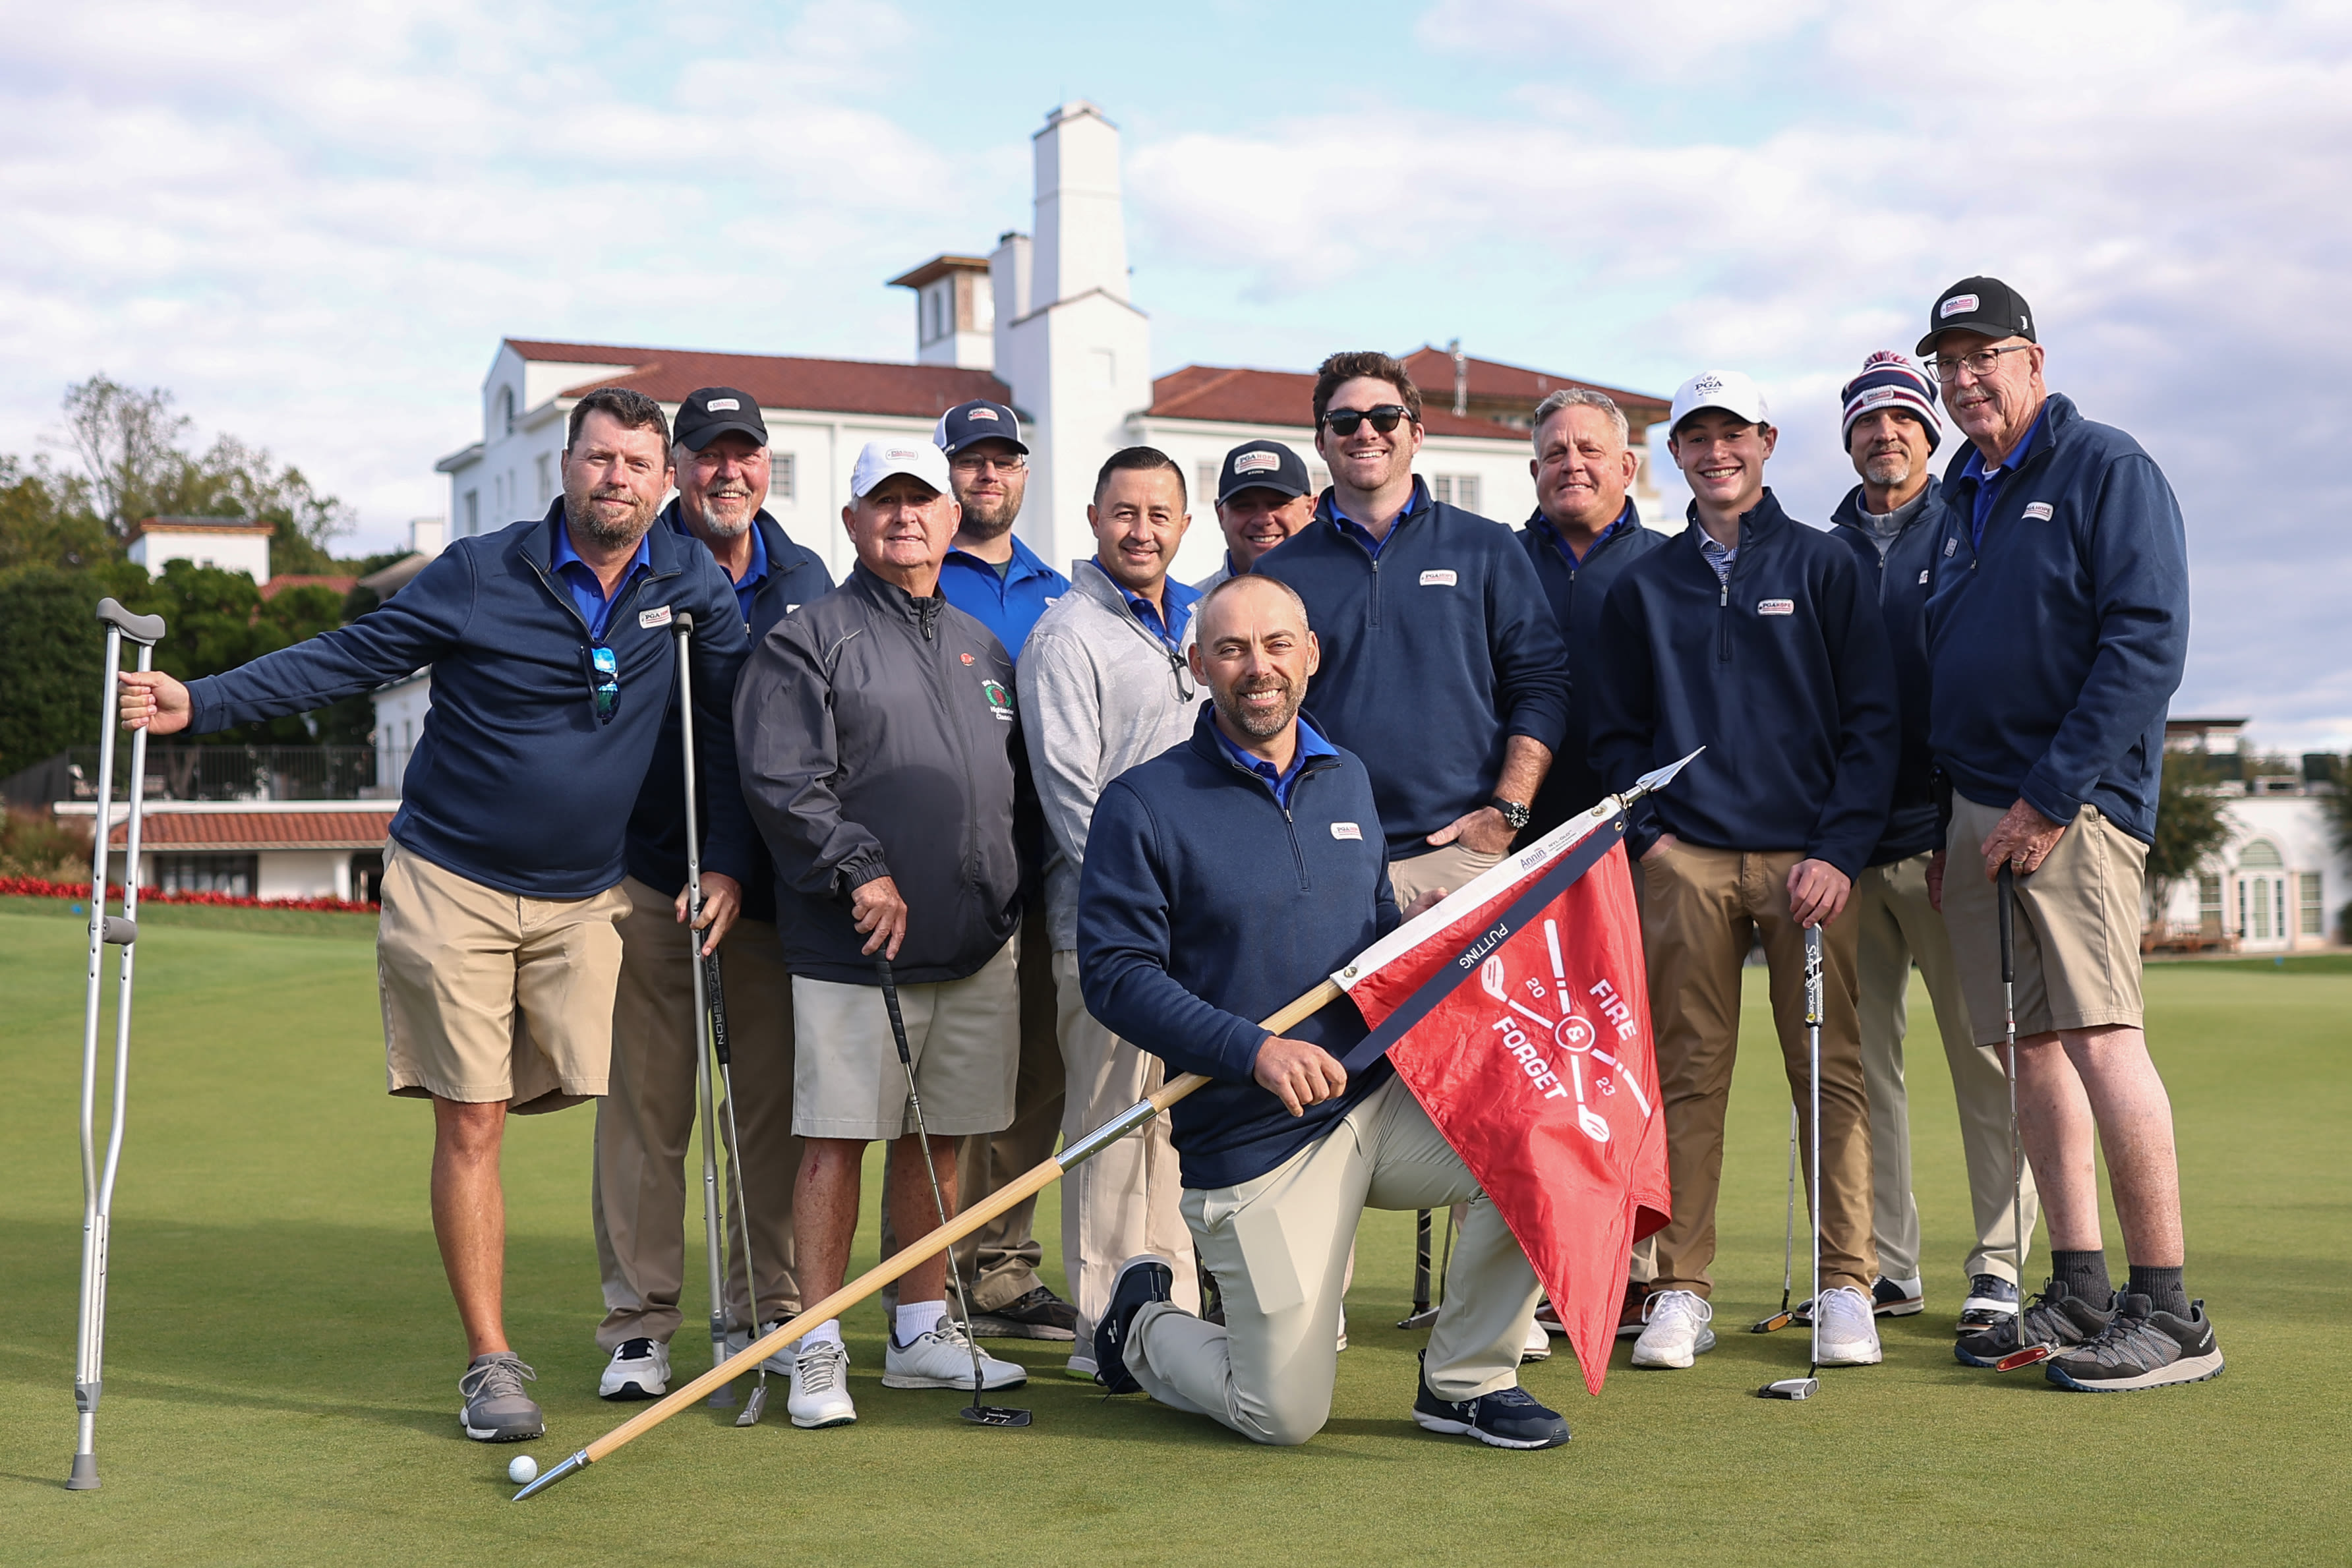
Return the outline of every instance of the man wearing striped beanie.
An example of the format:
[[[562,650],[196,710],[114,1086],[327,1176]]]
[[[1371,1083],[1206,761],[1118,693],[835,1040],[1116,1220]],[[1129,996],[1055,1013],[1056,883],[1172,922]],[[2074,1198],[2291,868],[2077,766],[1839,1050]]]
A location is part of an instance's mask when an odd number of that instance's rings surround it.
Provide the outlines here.
[[[1939,485],[1927,465],[1944,434],[1934,386],[1924,370],[1897,352],[1873,353],[1842,391],[1843,443],[1861,481],[1832,515],[1834,529],[1854,550],[1882,609],[1895,671],[1901,714],[1901,745],[1895,792],[1885,832],[1853,890],[1859,922],[1859,1020],[1873,1150],[1873,1222],[1881,1274],[1872,1294],[1878,1315],[1908,1315],[1924,1310],[1919,1219],[1912,1191],[1904,1054],[1907,985],[1915,961],[1927,988],[1954,1083],[1977,1237],[1962,1269],[1969,1281],[1958,1324],[1964,1333],[1986,1328],[2016,1312],[2006,1082],[1998,1050],[1974,1044],[1942,915],[1928,904],[1926,876],[1931,852],[1941,843],[1927,739],[1928,687],[1924,608],[1944,516]],[[2021,1207],[2030,1235],[2038,1204],[2029,1177]]]

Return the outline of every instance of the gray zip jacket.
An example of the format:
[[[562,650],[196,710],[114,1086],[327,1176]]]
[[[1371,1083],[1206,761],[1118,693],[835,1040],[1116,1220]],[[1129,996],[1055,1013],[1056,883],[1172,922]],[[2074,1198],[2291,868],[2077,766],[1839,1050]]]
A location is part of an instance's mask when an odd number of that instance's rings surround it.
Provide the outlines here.
[[[1087,560],[1073,570],[1072,590],[1044,611],[1024,648],[1017,680],[1032,771],[1049,832],[1046,895],[1052,945],[1055,951],[1075,950],[1077,894],[1086,843],[1101,789],[1124,771],[1189,740],[1206,689],[1196,683],[1183,662],[1136,617],[1121,591],[1096,562]],[[1183,647],[1192,647],[1193,626],[1188,622]]]
[[[842,585],[776,623],[753,651],[735,691],[736,737],[745,800],[777,866],[777,925],[793,973],[837,983],[879,984],[850,913],[849,894],[868,881],[888,874],[909,908],[906,936],[893,969],[902,984],[961,980],[981,968],[1013,936],[1021,915],[1014,826],[1018,734],[1011,659],[989,629],[938,595],[919,600],[858,566]]]

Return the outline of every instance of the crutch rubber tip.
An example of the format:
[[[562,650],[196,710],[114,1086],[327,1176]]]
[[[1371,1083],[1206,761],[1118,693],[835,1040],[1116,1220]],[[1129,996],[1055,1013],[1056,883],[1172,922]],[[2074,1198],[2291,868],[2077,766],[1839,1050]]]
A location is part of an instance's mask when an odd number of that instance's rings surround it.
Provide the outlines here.
[[[101,1484],[98,1472],[94,1453],[79,1453],[73,1458],[69,1477],[66,1483],[66,1490],[78,1491],[100,1490]]]

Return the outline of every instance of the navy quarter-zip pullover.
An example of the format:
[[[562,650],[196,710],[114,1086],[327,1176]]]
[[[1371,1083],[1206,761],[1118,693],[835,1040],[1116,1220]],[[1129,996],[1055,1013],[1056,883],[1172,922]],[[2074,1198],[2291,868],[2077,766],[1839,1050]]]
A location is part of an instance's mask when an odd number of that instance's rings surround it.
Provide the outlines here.
[[[1668,536],[1643,527],[1633,499],[1628,498],[1618,519],[1598,538],[1580,562],[1572,559],[1555,530],[1538,509],[1520,531],[1520,539],[1551,607],[1565,644],[1570,683],[1563,738],[1532,808],[1530,826],[1524,837],[1530,841],[1597,802],[1604,793],[1631,780],[1603,780],[1591,758],[1594,694],[1601,682],[1601,617],[1608,593],[1630,565],[1667,543]]]
[[[1385,1059],[1350,1079],[1341,1095],[1294,1116],[1253,1078],[1255,1055],[1269,1033],[1257,1023],[1318,984],[1399,923],[1370,780],[1360,760],[1341,749],[1317,754],[1303,747],[1283,805],[1265,779],[1225,754],[1211,703],[1203,703],[1191,740],[1114,779],[1099,798],[1086,847],[1077,912],[1078,967],[1088,1011],[1108,1029],[1181,1071],[1213,1080],[1171,1109],[1171,1136],[1187,1188],[1224,1187],[1265,1174],[1323,1134],[1393,1071]],[[1287,1031],[1339,1057],[1369,1032],[1352,1003],[1342,998]]]
[[[1328,737],[1362,759],[1370,778],[1390,855],[1399,861],[1431,851],[1425,837],[1491,801],[1510,737],[1525,735],[1558,754],[1569,715],[1567,652],[1536,573],[1508,528],[1433,499],[1417,477],[1411,501],[1376,552],[1358,528],[1334,514],[1334,492],[1326,489],[1309,525],[1261,558],[1252,570],[1286,583],[1304,600],[1322,655],[1307,700]]]
[[[1832,513],[1832,528],[1853,549],[1865,582],[1873,584],[1889,645],[1900,713],[1900,743],[1888,820],[1868,863],[1880,866],[1932,850],[1940,843],[1928,735],[1928,678],[1925,611],[1935,558],[1947,530],[1941,483],[1931,476],[1919,499],[1922,504],[1891,541],[1879,538],[1864,515],[1863,486],[1856,486]]]
[[[1706,746],[1672,789],[1636,806],[1629,836],[1637,857],[1667,831],[1699,846],[1751,851],[1798,850],[1853,877],[1868,863],[1885,826],[1900,741],[1895,690],[1882,620],[1851,549],[1834,538],[1788,518],[1769,489],[1741,520],[1736,557],[1722,580],[1698,547],[1706,535],[1693,507],[1686,531],[1632,566],[1611,592],[1604,611],[1602,676],[1594,747],[1603,778],[1626,779]]]
[[[751,831],[738,786],[730,697],[747,647],[731,584],[704,548],[656,525],[646,537],[646,562],[613,596],[604,638],[596,638],[554,566],[555,538],[565,527],[561,497],[542,518],[455,540],[394,598],[353,622],[190,685],[193,734],[314,707],[433,667],[433,697],[389,832],[395,842],[433,863],[500,892],[554,901],[593,897],[622,880],[626,827],[676,695],[674,614],[691,612],[698,760],[711,797],[712,869],[740,876],[748,867]],[[592,693],[591,645],[610,647],[618,661],[619,703],[609,722],[599,722]]]

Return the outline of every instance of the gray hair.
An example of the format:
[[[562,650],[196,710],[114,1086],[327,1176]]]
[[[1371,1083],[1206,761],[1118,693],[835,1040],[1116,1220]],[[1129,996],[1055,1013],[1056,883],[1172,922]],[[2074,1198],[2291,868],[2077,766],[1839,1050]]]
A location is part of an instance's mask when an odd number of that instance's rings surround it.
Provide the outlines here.
[[[1605,393],[1591,388],[1574,387],[1553,392],[1538,405],[1531,428],[1531,439],[1540,448],[1544,426],[1552,416],[1571,406],[1594,408],[1607,413],[1613,425],[1621,446],[1630,446],[1630,426],[1623,411]]]

